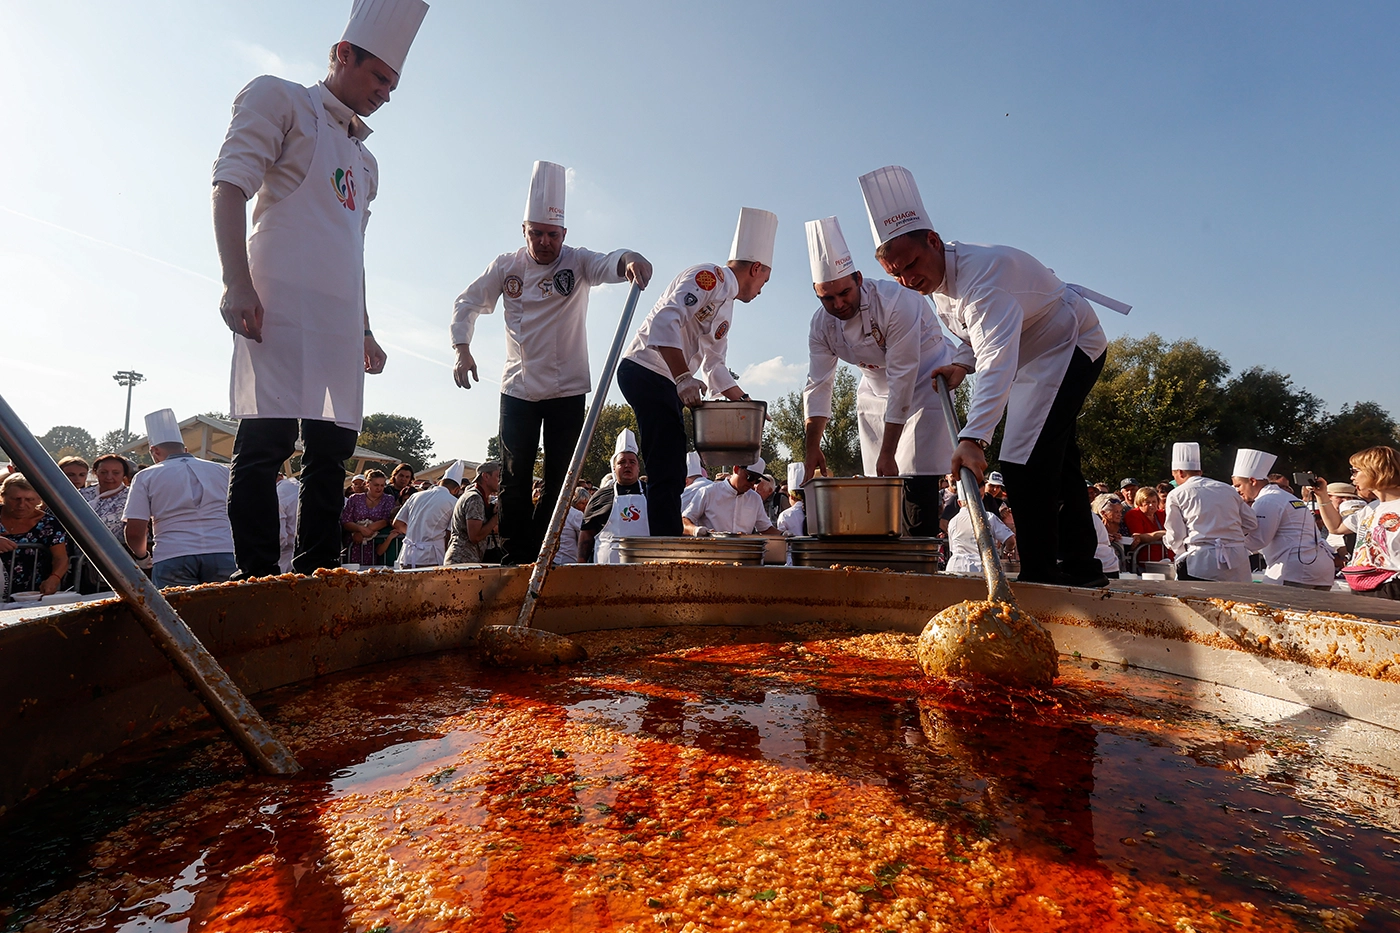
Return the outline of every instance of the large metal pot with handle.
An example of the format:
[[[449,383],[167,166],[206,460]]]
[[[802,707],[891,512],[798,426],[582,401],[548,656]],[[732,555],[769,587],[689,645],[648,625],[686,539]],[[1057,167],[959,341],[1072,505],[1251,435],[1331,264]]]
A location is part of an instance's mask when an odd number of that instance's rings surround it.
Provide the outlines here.
[[[902,529],[904,494],[904,480],[899,477],[813,477],[805,486],[809,532],[816,536],[900,536]]]
[[[759,455],[766,416],[767,403],[763,401],[718,399],[704,402],[691,407],[694,423],[695,447],[706,467],[710,469],[720,466],[747,465],[753,463]]]

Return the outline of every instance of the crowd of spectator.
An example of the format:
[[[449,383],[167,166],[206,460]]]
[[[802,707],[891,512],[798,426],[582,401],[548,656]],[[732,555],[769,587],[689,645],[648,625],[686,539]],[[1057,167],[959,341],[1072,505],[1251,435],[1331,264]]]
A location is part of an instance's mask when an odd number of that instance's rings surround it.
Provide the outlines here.
[[[1232,476],[1241,514],[1252,509],[1257,527],[1241,531],[1253,579],[1400,599],[1400,452],[1379,446],[1353,455],[1351,483],[1269,472],[1259,478]],[[177,440],[152,445],[156,467],[141,467],[112,452],[88,462],[77,456],[62,457],[58,466],[107,528],[162,586],[227,580],[233,571],[226,510],[227,468],[193,458]],[[344,490],[342,563],[353,567],[392,566],[403,568],[498,561],[503,553],[499,530],[500,463],[487,461],[468,482],[459,468],[436,484],[417,480],[412,466],[402,462],[387,473],[376,468],[351,477]],[[1099,543],[1096,555],[1109,578],[1169,567],[1178,579],[1196,579],[1183,553],[1190,550],[1190,516],[1181,514],[1175,539],[1169,529],[1173,505],[1191,511],[1190,496],[1178,492],[1186,483],[1211,483],[1194,470],[1173,471],[1173,479],[1146,485],[1129,476],[1113,487],[1100,481],[1085,488]],[[57,518],[47,512],[31,483],[7,466],[0,474],[0,567],[7,594],[24,590],[50,596],[62,588],[91,593],[106,587]],[[800,468],[783,483],[759,461],[710,478],[693,454],[681,505],[687,534],[722,532],[792,536],[807,533]],[[646,482],[634,452],[614,459],[614,469],[598,487],[585,481],[574,488],[554,561],[561,564],[599,559],[595,550],[619,495],[643,497]],[[980,574],[981,559],[958,482],[950,475],[940,480],[947,571]],[[1002,559],[1016,567],[1015,518],[1001,475],[992,470],[979,491]],[[284,572],[289,568],[295,541],[297,482],[279,474]],[[1289,579],[1288,561],[1311,566],[1307,582]],[[1327,569],[1321,572],[1307,550],[1309,533]],[[1300,509],[1308,514],[1300,532],[1293,516]],[[1278,531],[1281,514],[1289,530]]]

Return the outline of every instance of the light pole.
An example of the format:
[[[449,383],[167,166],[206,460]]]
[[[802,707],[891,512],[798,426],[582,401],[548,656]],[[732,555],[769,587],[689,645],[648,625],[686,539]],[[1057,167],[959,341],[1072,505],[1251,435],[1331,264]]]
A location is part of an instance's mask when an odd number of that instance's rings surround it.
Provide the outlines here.
[[[129,429],[131,408],[132,390],[135,385],[145,381],[145,375],[130,370],[126,371],[119,371],[112,378],[128,390],[127,396],[126,412],[123,431],[124,442],[129,442],[131,437]]]

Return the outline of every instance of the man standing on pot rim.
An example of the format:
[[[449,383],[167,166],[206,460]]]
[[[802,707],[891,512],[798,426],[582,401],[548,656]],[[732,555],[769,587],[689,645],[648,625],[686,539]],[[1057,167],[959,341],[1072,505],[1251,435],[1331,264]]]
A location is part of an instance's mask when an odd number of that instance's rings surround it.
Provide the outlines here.
[[[364,374],[382,372],[386,356],[371,333],[365,302],[363,247],[369,202],[377,195],[379,167],[363,143],[371,131],[360,119],[377,111],[397,86],[406,55],[429,6],[421,0],[356,0],[342,39],[332,47],[328,77],[310,89],[269,75],[257,78],[239,93],[227,136],[214,167],[213,216],[224,286],[220,312],[234,336],[230,413],[240,421],[232,456],[228,501],[239,578],[278,574],[280,558],[277,472],[294,451],[299,429],[304,445],[294,570],[303,573],[339,564],[345,459],[353,453],[362,421]],[[245,241],[247,200],[254,192],[253,232]]]
[[[1096,539],[1092,516],[1084,506],[1084,485],[1075,421],[1103,366],[1107,340],[1089,299],[1126,314],[1130,307],[1064,281],[1027,253],[1008,247],[944,242],[934,230],[910,171],[890,165],[860,177],[879,262],[901,285],[931,298],[944,325],[961,341],[950,364],[934,369],[953,389],[970,373],[978,373],[968,414],[951,461],[954,474],[967,465],[980,481],[986,470],[986,449],[1005,411],[1006,423],[999,458],[1017,528],[1022,581],[1101,587],[1108,582],[1095,555]]]
[[[470,346],[478,316],[492,313],[498,300],[504,298],[507,353],[501,385],[499,430],[501,445],[500,531],[506,552],[503,563],[516,564],[536,559],[585,419],[585,396],[591,388],[586,325],[590,289],[595,285],[631,281],[645,289],[653,272],[650,263],[638,253],[623,248],[606,254],[564,245],[566,173],[563,165],[538,160],[534,165],[522,228],[526,246],[499,256],[455,301],[451,333],[457,356],[454,377],[460,387],[470,389],[473,377],[479,380]],[[537,504],[532,503],[532,480],[542,432],[544,447],[544,488]]]
[[[914,293],[893,282],[865,280],[854,264],[836,216],[806,222],[806,232],[814,290],[822,306],[813,316],[809,334],[809,370],[803,396],[805,423],[805,475],[828,473],[820,442],[830,417],[834,379],[840,361],[858,365],[862,374],[856,397],[864,475],[871,476],[904,476],[910,520],[908,534],[931,537],[939,534],[940,497],[938,481],[951,459],[952,447],[931,374],[953,360],[932,308]]]
[[[757,297],[769,279],[778,220],[772,212],[746,207],[741,210],[727,265],[702,264],[690,267],[669,284],[631,342],[618,369],[618,385],[636,415],[640,437],[640,453],[648,472],[647,498],[651,533],[655,536],[681,536],[681,494],[686,479],[686,440],[682,407],[698,405],[705,391],[737,401],[748,398],[729,373],[726,357],[734,300],[747,303]]]

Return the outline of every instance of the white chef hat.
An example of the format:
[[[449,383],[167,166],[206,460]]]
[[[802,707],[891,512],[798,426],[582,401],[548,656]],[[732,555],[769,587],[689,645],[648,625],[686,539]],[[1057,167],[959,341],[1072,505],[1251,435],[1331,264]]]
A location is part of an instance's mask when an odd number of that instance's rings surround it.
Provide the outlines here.
[[[619,455],[625,452],[638,453],[638,448],[635,434],[630,429],[624,428],[618,435],[616,439],[613,457],[615,459]]]
[[[778,221],[777,214],[764,210],[742,206],[729,257],[729,261],[755,261],[771,268]]]
[[[834,281],[850,274],[855,270],[853,259],[845,241],[837,218],[833,216],[806,222],[805,227],[813,283],[817,284]]]
[[[1196,442],[1176,442],[1173,446],[1171,464],[1171,470],[1194,471],[1201,469],[1200,445]]]
[[[800,488],[805,480],[805,465],[801,462],[793,462],[788,464],[787,471],[787,486],[789,490],[795,490]]]
[[[1277,455],[1253,449],[1242,448],[1238,450],[1231,477],[1239,477],[1253,479],[1265,479],[1277,459]]]
[[[766,467],[766,461],[760,456],[751,464],[743,468],[748,472],[762,477]]]
[[[350,17],[340,41],[346,41],[366,50],[383,61],[401,76],[404,62],[429,7],[423,0],[354,0]]]
[[[915,230],[934,230],[933,225],[925,208],[912,173],[902,166],[887,166],[861,176],[859,180],[866,205],[875,245],[879,247],[897,235]]]
[[[536,161],[533,168],[523,221],[565,226],[566,169],[562,165],[545,161]]]
[[[465,469],[465,463],[461,460],[456,460],[444,473],[443,479],[461,485],[463,480]]]
[[[705,476],[705,472],[700,455],[698,451],[690,451],[687,455],[687,477],[696,476]]]
[[[173,410],[167,408],[147,414],[145,418],[145,424],[148,437],[148,445],[155,446],[166,444],[183,444],[183,437]]]

